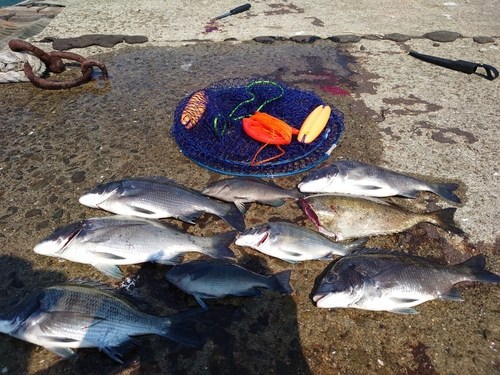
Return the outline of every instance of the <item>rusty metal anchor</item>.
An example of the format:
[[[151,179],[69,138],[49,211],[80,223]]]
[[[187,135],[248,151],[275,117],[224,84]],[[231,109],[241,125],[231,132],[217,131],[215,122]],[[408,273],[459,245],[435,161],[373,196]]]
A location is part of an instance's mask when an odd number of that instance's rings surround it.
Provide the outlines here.
[[[49,72],[60,73],[64,70],[64,63],[62,59],[72,60],[79,62],[81,66],[82,76],[75,79],[66,81],[48,80],[37,76],[33,73],[32,68],[28,62],[24,63],[24,71],[29,80],[37,87],[45,89],[67,89],[81,85],[90,81],[93,73],[93,66],[98,67],[101,71],[104,79],[108,79],[107,70],[103,62],[93,59],[87,59],[80,55],[70,52],[58,51],[46,52],[26,41],[14,39],[9,42],[9,46],[12,51],[17,52],[27,51],[32,53],[44,62]]]

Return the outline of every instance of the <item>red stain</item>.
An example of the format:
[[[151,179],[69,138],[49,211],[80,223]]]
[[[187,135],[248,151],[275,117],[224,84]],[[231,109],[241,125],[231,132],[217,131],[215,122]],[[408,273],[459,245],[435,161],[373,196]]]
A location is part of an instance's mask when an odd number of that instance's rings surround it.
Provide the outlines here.
[[[205,26],[205,31],[203,32],[204,34],[209,33],[213,31],[217,31],[219,28],[216,26],[207,26],[206,28]]]
[[[349,96],[350,94],[348,91],[337,86],[334,86],[320,85],[320,89],[333,95],[342,96]]]

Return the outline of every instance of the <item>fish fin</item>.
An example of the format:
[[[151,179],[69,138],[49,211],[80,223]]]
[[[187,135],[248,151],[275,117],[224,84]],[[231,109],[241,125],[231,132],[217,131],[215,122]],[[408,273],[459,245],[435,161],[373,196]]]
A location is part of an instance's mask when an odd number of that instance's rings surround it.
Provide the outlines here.
[[[46,341],[47,341],[55,343],[67,343],[78,342],[78,340],[72,338],[66,337],[57,337],[46,335],[40,335],[37,337],[43,338],[45,342]]]
[[[283,199],[277,198],[279,199],[267,200],[258,200],[258,202],[269,205],[274,207],[278,207],[283,205],[285,203],[285,199]]]
[[[459,291],[456,287],[452,287],[447,293],[438,297],[438,298],[443,300],[458,301],[463,301],[463,300],[460,295]]]
[[[412,308],[409,307],[405,308],[401,308],[387,309],[386,311],[399,314],[417,314],[420,312]]]
[[[472,274],[473,280],[474,281],[486,282],[491,283],[500,283],[500,275],[491,272],[484,269],[486,264],[485,258],[483,254],[480,254],[472,257],[460,264],[454,267],[461,267],[466,269],[468,273]]]
[[[46,349],[59,356],[65,358],[78,358],[79,356],[75,351],[70,348],[62,347],[45,347]]]
[[[203,267],[201,267],[194,270],[189,273],[190,279],[192,281],[194,281],[202,278],[206,275],[211,271],[211,267],[210,263],[208,263]]]
[[[196,308],[181,312],[171,316],[164,318],[165,323],[162,329],[158,334],[178,342],[187,347],[195,347],[200,346],[202,342],[193,326],[199,322],[208,309],[204,310],[199,308]]]
[[[440,196],[441,197],[453,202],[460,204],[462,202],[461,201],[458,196],[453,193],[453,191],[459,188],[459,184],[453,183],[430,183],[429,186],[430,191]]]
[[[96,255],[96,256],[104,259],[117,260],[122,260],[127,258],[125,258],[115,254],[103,252],[93,252],[92,254]]]
[[[288,198],[293,199],[298,199],[306,195],[300,191],[296,186],[295,188],[294,188],[287,190],[286,190],[289,195]]]
[[[203,253],[209,256],[216,259],[234,259],[236,258],[234,253],[228,246],[232,243],[235,238],[238,231],[234,230],[219,234],[208,237],[212,242],[211,246]]]
[[[458,227],[454,221],[454,215],[456,211],[456,208],[447,208],[433,212],[429,214],[429,218],[432,218],[434,221],[431,220],[430,222],[439,226],[445,230],[458,235],[464,236],[466,234]]]
[[[126,340],[118,345],[113,347],[99,347],[99,350],[102,351],[114,360],[120,363],[124,363],[119,357],[124,357],[132,352],[136,348],[140,345],[140,341],[134,338],[130,338]]]
[[[241,232],[245,230],[245,225],[244,218],[242,214],[237,207],[233,204],[228,204],[228,210],[225,214],[221,215],[214,213],[227,223],[236,229]]]
[[[71,311],[47,311],[47,319],[42,319],[38,324],[42,334],[37,335],[44,340],[54,343],[55,347],[60,346],[56,344],[76,342],[79,341],[69,337],[59,336],[54,336],[54,331],[56,331],[61,322],[68,325],[68,321],[74,323],[79,329],[84,330],[101,322],[106,319],[97,316],[84,314]]]
[[[301,263],[301,261],[291,258],[290,257],[296,257],[303,255],[299,253],[288,252],[287,251],[285,256],[279,258],[285,261],[290,263],[295,264]],[[331,259],[331,257],[326,257],[326,259]]]
[[[165,259],[155,259],[151,261],[154,261],[156,263],[168,265],[176,265],[181,263],[184,257],[184,254],[177,254],[173,256],[169,255],[169,257]]]
[[[359,189],[360,188],[364,190],[370,191],[381,190],[382,188],[381,186],[373,185],[359,185]]]
[[[234,203],[239,211],[240,212],[243,214],[245,214],[247,211],[247,207],[244,203],[237,201],[234,202]]]
[[[110,277],[115,278],[120,278],[123,276],[120,270],[116,265],[101,263],[95,263],[91,265],[93,266],[100,271]]]
[[[273,275],[272,278],[274,279],[275,283],[272,289],[279,292],[283,294],[291,294],[293,291],[289,283],[290,280],[291,270],[287,270],[283,271]]]
[[[366,279],[364,283],[372,283],[376,288],[383,289],[390,288],[395,286],[399,284],[399,278],[395,277],[394,278],[394,274],[399,272],[408,266],[407,264],[397,264],[390,267]],[[399,300],[406,303],[411,301],[407,300],[405,301]]]
[[[195,224],[195,221],[201,216],[202,212],[197,212],[190,215],[181,215],[177,217],[180,220],[186,222],[190,224]]]
[[[409,190],[411,191],[400,192],[399,195],[408,198],[417,198],[419,191],[417,190]]]
[[[346,255],[356,251],[358,251],[365,248],[365,246],[369,239],[369,237],[363,237],[348,243],[346,245],[345,243],[346,252],[347,253],[343,255]],[[333,255],[333,254],[334,253],[330,254]],[[331,255],[330,258],[331,260]]]
[[[194,295],[194,297],[199,304],[204,310],[208,311],[209,309],[205,303],[201,298],[202,297],[200,297],[196,295]]]
[[[238,296],[257,296],[261,294],[262,292],[261,290],[256,287],[252,288],[251,288],[239,293],[235,293],[231,295]]]
[[[152,211],[144,208],[132,205],[126,205],[133,211],[141,214],[152,215],[156,214],[157,213]]]
[[[316,258],[316,260],[332,260],[334,255],[339,255],[336,253],[331,252],[324,256],[319,258]]]

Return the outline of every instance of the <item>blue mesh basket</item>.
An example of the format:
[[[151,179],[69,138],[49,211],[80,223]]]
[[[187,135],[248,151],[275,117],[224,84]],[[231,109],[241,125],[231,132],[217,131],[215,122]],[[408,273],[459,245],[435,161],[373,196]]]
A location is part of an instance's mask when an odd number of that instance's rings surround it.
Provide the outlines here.
[[[332,111],[327,125],[318,138],[308,145],[297,141],[295,135],[290,144],[281,146],[286,153],[280,157],[258,165],[251,165],[252,158],[258,153],[258,160],[266,160],[279,154],[280,150],[275,145],[268,145],[259,152],[264,144],[246,135],[242,127],[242,119],[251,116],[257,111],[266,113],[286,122],[290,126],[299,129],[306,118],[318,105],[327,105],[314,92],[299,89],[280,82],[263,79],[234,79],[219,81],[203,89],[203,102],[205,109],[200,119],[186,126],[183,113],[200,94],[196,92],[181,100],[174,113],[174,122],[171,132],[184,155],[203,167],[224,174],[239,176],[252,176],[269,178],[292,175],[309,170],[326,159],[337,144],[344,129],[343,114],[331,105]]]

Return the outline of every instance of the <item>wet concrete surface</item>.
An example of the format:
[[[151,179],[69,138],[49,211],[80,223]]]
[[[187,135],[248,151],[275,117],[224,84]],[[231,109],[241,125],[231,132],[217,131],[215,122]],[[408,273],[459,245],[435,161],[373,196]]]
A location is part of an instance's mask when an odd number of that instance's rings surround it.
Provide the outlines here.
[[[408,47],[432,48],[432,41],[414,41],[412,45],[377,41],[363,41],[363,50],[359,44],[340,46],[329,41],[301,44],[287,41],[265,46],[252,42],[234,44],[230,42],[170,48],[122,48],[119,53],[96,56],[106,63],[112,79],[67,91],[42,91],[28,83],[2,86],[0,138],[0,268],[0,306],[5,306],[35,290],[71,278],[86,278],[120,288],[126,280],[110,279],[89,266],[37,255],[31,249],[56,227],[84,218],[107,214],[79,205],[78,196],[100,183],[128,176],[162,175],[197,189],[225,176],[201,168],[182,155],[170,133],[175,107],[183,97],[214,82],[227,78],[264,76],[313,91],[344,113],[345,132],[330,159],[352,158],[383,165],[438,181],[460,182],[458,193],[465,203],[457,209],[458,223],[470,236],[465,238],[451,235],[429,224],[421,224],[403,233],[370,239],[368,245],[403,251],[454,264],[481,252],[487,257],[487,269],[500,274],[500,245],[492,202],[498,202],[498,188],[478,197],[474,194],[477,175],[483,179],[479,191],[495,183],[495,160],[481,161],[481,147],[488,147],[490,140],[480,133],[493,131],[487,113],[476,119],[477,133],[448,121],[458,109],[448,93],[445,105],[435,93],[425,96],[425,90],[435,82],[448,82],[452,91],[466,80],[476,93],[479,85],[491,82],[410,62],[402,67]],[[232,297],[208,301],[210,311],[197,327],[205,342],[202,348],[188,349],[161,337],[141,337],[142,344],[121,366],[96,349],[79,349],[79,360],[63,360],[43,348],[0,334],[0,369],[7,374],[265,374],[500,374],[500,357],[495,346],[500,339],[498,286],[464,282],[459,286],[464,302],[432,301],[418,306],[419,315],[403,315],[347,309],[316,309],[309,296],[316,280],[329,262],[308,262],[293,265],[232,244],[240,264],[265,275],[291,268],[292,296],[282,296],[268,290],[253,299]],[[136,284],[129,289],[134,296],[145,299],[159,315],[168,315],[197,305],[194,299],[169,284],[164,277],[169,266],[147,264],[120,268]],[[274,220],[289,221],[315,229],[294,201],[279,208],[253,204],[246,215],[246,227]],[[196,235],[210,235],[231,229],[219,218],[206,214],[193,226],[173,220],[166,220]],[[391,199],[413,210],[432,210],[449,205],[432,194],[421,194],[417,200]],[[474,171],[474,163],[459,163],[452,152],[443,160],[445,147],[460,149],[465,156],[474,155],[485,168]],[[275,179],[277,184],[291,189],[305,174]],[[376,64],[380,55],[392,55],[391,65],[383,67]],[[454,46],[465,51],[469,41],[463,40]],[[78,74],[79,67],[71,67],[65,76]],[[489,90],[479,100],[495,100]],[[471,109],[477,104],[465,94]],[[445,47],[438,50],[445,55],[451,48]],[[469,176],[460,166],[471,168]],[[392,75],[391,81],[386,80],[389,69]],[[456,102],[465,102],[457,93]]]

